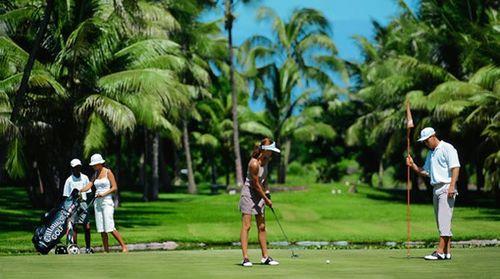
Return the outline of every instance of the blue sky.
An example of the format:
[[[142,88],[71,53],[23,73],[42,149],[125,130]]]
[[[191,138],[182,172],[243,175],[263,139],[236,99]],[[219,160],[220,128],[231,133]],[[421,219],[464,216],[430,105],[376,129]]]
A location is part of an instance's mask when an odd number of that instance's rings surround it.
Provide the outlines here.
[[[332,37],[339,51],[339,56],[344,59],[351,60],[361,60],[362,58],[359,49],[352,38],[355,35],[367,36],[370,40],[373,36],[373,29],[370,21],[374,19],[383,24],[387,24],[399,11],[398,5],[396,0],[286,0],[260,0],[250,4],[237,3],[235,10],[237,18],[234,24],[233,35],[235,45],[239,45],[249,36],[258,34],[268,36],[272,35],[270,24],[265,22],[258,22],[256,19],[256,12],[260,6],[267,6],[273,9],[283,18],[287,19],[292,13],[294,9],[306,7],[318,9],[323,12],[330,22],[332,29]],[[223,13],[223,7],[220,3],[218,8],[206,12],[203,18],[208,20],[222,17]],[[407,0],[409,7],[416,7],[418,0]],[[262,109],[259,104],[251,102],[251,107],[256,110]],[[225,1],[219,0],[222,4]]]

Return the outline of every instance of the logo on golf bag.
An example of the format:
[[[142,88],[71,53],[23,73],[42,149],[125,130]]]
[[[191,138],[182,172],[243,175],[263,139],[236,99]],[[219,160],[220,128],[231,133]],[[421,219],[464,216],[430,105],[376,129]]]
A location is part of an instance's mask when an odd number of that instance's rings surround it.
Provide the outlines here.
[[[62,216],[56,219],[47,229],[44,234],[43,239],[44,241],[49,242],[53,240],[57,240],[63,231],[63,226],[65,223],[67,214],[62,214]]]

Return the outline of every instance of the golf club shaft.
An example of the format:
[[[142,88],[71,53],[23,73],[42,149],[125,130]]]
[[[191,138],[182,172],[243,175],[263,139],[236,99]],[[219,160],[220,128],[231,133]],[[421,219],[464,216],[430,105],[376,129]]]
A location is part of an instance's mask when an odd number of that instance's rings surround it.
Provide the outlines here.
[[[282,233],[285,238],[285,239],[290,246],[291,244],[291,243],[288,238],[278,218],[275,212],[274,208],[270,207],[272,208],[270,208],[280,228]],[[295,254],[293,248],[291,248],[292,256],[293,257],[295,257]]]

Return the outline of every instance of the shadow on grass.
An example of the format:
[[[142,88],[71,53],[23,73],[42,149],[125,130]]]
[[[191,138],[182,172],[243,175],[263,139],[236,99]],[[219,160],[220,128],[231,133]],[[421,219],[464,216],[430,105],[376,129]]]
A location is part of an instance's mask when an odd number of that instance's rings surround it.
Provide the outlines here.
[[[495,199],[490,194],[482,192],[470,191],[458,195],[456,204],[459,206],[478,207],[496,209],[497,207]],[[382,189],[372,188],[372,191],[366,194],[366,197],[370,199],[384,201],[406,203],[406,198],[407,192],[403,189]],[[413,191],[410,193],[411,203],[414,204],[432,204],[432,192],[419,190],[418,192]]]
[[[500,221],[500,209],[496,207],[495,199],[482,192],[468,192],[467,195],[458,195],[455,205],[457,207],[462,207],[478,208],[481,212],[481,216],[461,217],[465,219],[469,219],[495,221]],[[387,202],[397,202],[406,204],[406,190],[398,189],[373,189],[373,191],[365,195],[369,199]],[[432,192],[428,191],[419,191],[415,196],[415,192],[411,192],[411,204],[425,204],[432,205]]]

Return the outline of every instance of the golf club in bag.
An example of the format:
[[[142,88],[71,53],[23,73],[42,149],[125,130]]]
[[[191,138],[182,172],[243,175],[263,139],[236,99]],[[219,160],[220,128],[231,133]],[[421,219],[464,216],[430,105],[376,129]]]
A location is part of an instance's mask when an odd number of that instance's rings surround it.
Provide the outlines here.
[[[271,210],[280,228],[282,233],[285,238],[285,239],[290,246],[291,252],[292,253],[291,257],[293,258],[297,258],[299,255],[295,253],[293,248],[291,247],[291,243],[288,238],[284,231],[284,230],[279,220],[273,207],[270,207]]]
[[[73,242],[72,229],[73,225],[72,221],[73,217],[79,210],[81,201],[79,197],[79,191],[74,188],[69,197],[65,199],[57,206],[42,216],[42,225],[35,228],[34,237],[33,235],[32,242],[36,250],[42,254],[48,254],[50,250],[58,244],[63,236],[67,235],[67,246],[58,246],[56,249],[56,254],[66,254],[68,253],[75,254],[79,253],[79,248]],[[87,208],[92,204],[94,200],[92,200]]]

